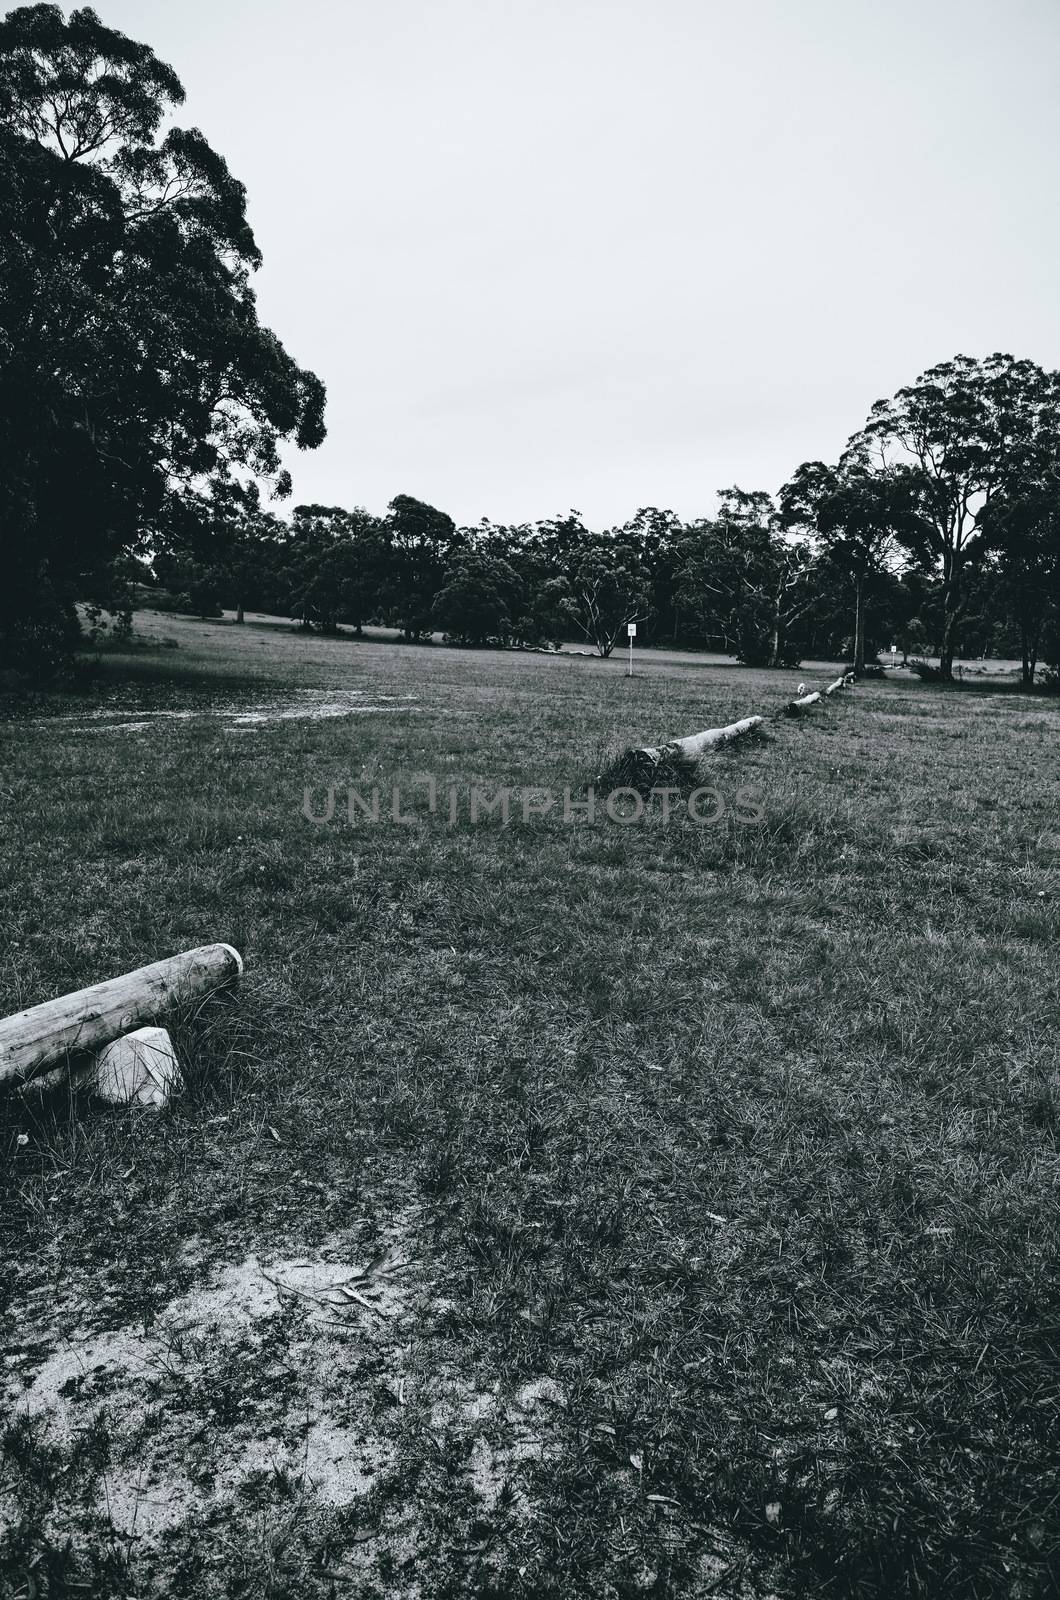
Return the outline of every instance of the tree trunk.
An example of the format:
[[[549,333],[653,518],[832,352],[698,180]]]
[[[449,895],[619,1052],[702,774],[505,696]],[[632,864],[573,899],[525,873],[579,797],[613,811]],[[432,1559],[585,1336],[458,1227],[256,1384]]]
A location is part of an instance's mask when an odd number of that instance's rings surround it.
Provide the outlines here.
[[[236,616],[235,620],[237,624],[244,624],[245,620],[244,607],[242,603],[238,603],[236,610]]]
[[[1032,687],[1035,680],[1038,652],[1042,629],[1042,620],[1038,617],[1029,622],[1025,618],[1021,620],[1022,686]]]
[[[856,601],[854,643],[854,670],[856,674],[864,673],[865,659],[864,594],[864,574],[859,573],[856,580]]]
[[[94,1051],[126,1033],[156,1019],[181,1001],[207,994],[241,976],[243,960],[230,945],[219,943],[200,947],[37,1006],[0,1020],[0,1081],[23,1082],[75,1052]]]
[[[953,678],[953,658],[955,653],[959,615],[955,607],[946,611],[944,622],[942,645],[940,652],[940,676],[943,681],[951,682]]]
[[[769,666],[774,669],[778,664],[780,648],[780,626],[779,613],[775,611],[770,639]]]

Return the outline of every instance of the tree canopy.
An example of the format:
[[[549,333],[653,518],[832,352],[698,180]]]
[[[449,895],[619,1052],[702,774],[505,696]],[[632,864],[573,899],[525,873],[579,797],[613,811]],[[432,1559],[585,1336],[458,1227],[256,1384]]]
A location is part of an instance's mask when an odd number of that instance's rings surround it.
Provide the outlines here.
[[[199,517],[208,525],[215,484],[254,477],[282,497],[291,488],[278,451],[283,440],[311,449],[324,439],[324,387],[315,375],[298,367],[272,332],[260,324],[250,277],[261,261],[246,215],[246,192],[198,130],[163,125],[185,96],[177,75],[148,48],[107,27],[90,9],[74,10],[66,22],[58,6],[44,4],[15,9],[0,24],[0,512],[5,532],[6,581],[0,612],[0,651],[18,654],[69,622],[75,600],[108,597],[118,556],[161,548]]]
[[[996,497],[1018,495],[1022,483],[1060,453],[1060,379],[1030,361],[999,353],[980,360],[961,355],[930,369],[890,399],[876,402],[863,429],[849,443],[846,460],[857,462],[865,472],[880,473],[904,465],[917,495],[919,518],[918,533],[939,570],[944,621],[939,653],[943,677],[950,677],[960,621],[967,609],[972,591],[970,579],[988,553],[999,524],[990,511]]]

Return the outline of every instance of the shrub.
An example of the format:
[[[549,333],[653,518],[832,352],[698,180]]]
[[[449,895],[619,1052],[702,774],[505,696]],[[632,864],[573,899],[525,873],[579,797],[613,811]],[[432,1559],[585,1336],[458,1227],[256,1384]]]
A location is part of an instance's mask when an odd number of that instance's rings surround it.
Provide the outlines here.
[[[28,680],[50,681],[68,668],[80,639],[80,626],[74,606],[65,602],[46,587],[21,606],[11,597],[0,613],[0,668],[9,668]]]

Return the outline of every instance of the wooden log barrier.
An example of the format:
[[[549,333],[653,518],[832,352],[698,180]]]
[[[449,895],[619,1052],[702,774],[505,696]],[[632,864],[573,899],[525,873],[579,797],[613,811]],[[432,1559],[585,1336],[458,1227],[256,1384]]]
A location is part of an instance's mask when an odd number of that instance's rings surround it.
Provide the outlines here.
[[[659,760],[669,759],[678,762],[693,763],[709,751],[755,731],[763,725],[765,719],[761,716],[751,716],[724,727],[711,729],[680,739],[672,741],[658,750],[649,749],[635,753]]]
[[[25,1082],[63,1060],[69,1053],[97,1050],[126,1033],[152,1021],[181,1002],[203,996],[238,979],[243,969],[243,959],[231,945],[217,943],[189,950],[0,1020],[0,1085]]]
[[[792,716],[798,716],[822,700],[822,695],[821,691],[814,691],[796,698],[787,703],[785,707],[785,714]]]
[[[628,784],[638,787],[650,786],[655,776],[691,771],[702,757],[722,746],[756,731],[764,725],[765,717],[751,716],[724,727],[705,730],[696,734],[672,741],[663,746],[628,750],[613,763],[611,767],[596,780],[599,785],[622,786]]]

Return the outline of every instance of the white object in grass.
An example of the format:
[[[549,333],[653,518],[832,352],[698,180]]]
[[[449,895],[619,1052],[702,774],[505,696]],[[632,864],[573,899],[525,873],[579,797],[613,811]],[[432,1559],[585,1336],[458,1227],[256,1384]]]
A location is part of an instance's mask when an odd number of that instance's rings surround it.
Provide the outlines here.
[[[169,1032],[162,1027],[144,1027],[113,1041],[99,1053],[91,1085],[93,1094],[105,1103],[162,1109],[172,1096],[183,1089],[183,1081]]]

